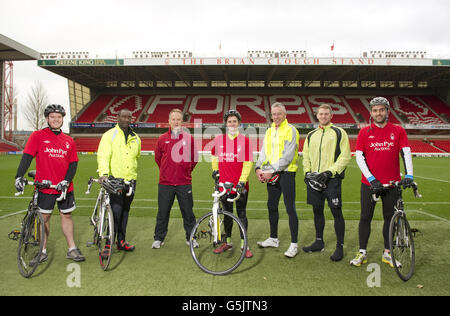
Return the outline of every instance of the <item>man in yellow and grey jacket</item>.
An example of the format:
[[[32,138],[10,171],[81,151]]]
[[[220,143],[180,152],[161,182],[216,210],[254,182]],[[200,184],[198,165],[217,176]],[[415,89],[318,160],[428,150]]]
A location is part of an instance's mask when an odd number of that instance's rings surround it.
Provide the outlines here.
[[[313,206],[315,228],[316,232],[316,239],[312,245],[302,248],[305,252],[310,253],[324,250],[323,232],[325,224],[324,209],[325,198],[328,200],[328,204],[334,217],[335,229],[337,240],[336,250],[330,258],[332,261],[340,261],[343,257],[343,248],[345,229],[345,223],[342,212],[341,189],[342,179],[344,178],[345,170],[351,158],[350,146],[347,134],[344,129],[335,126],[330,122],[333,114],[331,107],[327,104],[323,104],[318,108],[317,117],[319,121],[319,127],[310,132],[307,136],[303,148],[303,166],[307,188],[307,203]],[[318,182],[318,186],[312,184],[311,179]]]
[[[267,182],[269,219],[270,227],[270,237],[264,241],[256,243],[261,247],[279,247],[278,232],[278,218],[279,220],[278,206],[281,195],[283,192],[284,201],[289,218],[289,224],[291,235],[291,243],[288,249],[285,253],[285,256],[292,258],[296,256],[298,252],[298,219],[295,204],[295,176],[298,168],[297,164],[299,140],[299,134],[296,128],[288,123],[286,116],[286,111],[285,107],[282,103],[276,102],[271,107],[271,112],[273,123],[271,127],[267,130],[261,150],[259,158],[256,164],[256,174],[260,182]]]
[[[130,182],[133,188],[133,192],[131,196],[126,196],[127,191],[119,195],[114,194],[110,194],[110,202],[112,210],[114,214],[115,230],[117,238],[117,246],[119,250],[132,251],[136,248],[125,240],[129,213],[131,204],[133,200],[136,186],[138,159],[141,153],[141,141],[138,135],[131,129],[130,124],[132,120],[132,113],[128,110],[121,110],[118,114],[118,122],[116,126],[103,134],[98,148],[97,157],[98,169],[100,182],[106,181],[110,175],[115,178],[121,178]]]

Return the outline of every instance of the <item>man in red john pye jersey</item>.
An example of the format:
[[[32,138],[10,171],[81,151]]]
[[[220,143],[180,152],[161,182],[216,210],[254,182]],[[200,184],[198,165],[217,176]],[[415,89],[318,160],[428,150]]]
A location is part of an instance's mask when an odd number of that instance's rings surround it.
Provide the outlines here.
[[[73,226],[72,213],[76,209],[72,181],[77,170],[78,158],[74,140],[69,136],[62,132],[63,119],[66,113],[64,108],[60,105],[56,104],[50,104],[45,108],[44,115],[49,127],[33,132],[28,140],[20,163],[16,175],[15,186],[18,192],[23,192],[25,184],[25,180],[24,176],[30,165],[34,157],[36,157],[36,172],[35,181],[41,182],[45,180],[51,181],[53,185],[57,185],[57,189],[44,189],[40,190],[38,198],[38,207],[43,216],[45,224],[44,249],[38,262],[46,261],[48,257],[46,248],[50,227],[50,218],[58,197],[62,191],[67,190],[66,199],[58,202],[58,206],[60,213],[62,230],[66,239],[69,249],[66,258],[76,261],[84,261],[85,259],[81,252],[76,246],[74,240],[74,230]]]

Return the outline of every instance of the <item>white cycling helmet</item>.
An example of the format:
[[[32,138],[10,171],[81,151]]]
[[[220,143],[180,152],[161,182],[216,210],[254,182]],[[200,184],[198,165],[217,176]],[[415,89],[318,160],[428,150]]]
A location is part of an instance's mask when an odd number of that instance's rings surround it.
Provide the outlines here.
[[[371,100],[369,105],[371,110],[373,106],[378,105],[384,105],[388,111],[390,107],[390,104],[388,100],[384,97],[376,97]]]

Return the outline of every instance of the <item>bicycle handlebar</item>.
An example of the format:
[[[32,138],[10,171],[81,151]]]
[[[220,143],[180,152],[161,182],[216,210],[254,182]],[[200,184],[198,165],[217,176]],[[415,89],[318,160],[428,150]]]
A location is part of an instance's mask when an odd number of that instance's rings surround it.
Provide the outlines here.
[[[214,197],[220,198],[226,194],[230,194],[233,188],[234,189],[235,189],[232,183],[218,183],[217,186],[217,190],[211,195]],[[241,194],[239,192],[235,191],[236,193],[236,197],[232,198],[227,198],[227,201],[233,203],[231,202],[237,201],[240,197]],[[218,188],[222,188],[223,189],[222,192],[219,192]]]
[[[26,181],[25,185],[35,186],[39,189],[57,189],[57,185],[52,185],[51,181],[45,180],[42,181],[44,182],[30,181]],[[58,202],[66,199],[67,193],[67,189],[61,191],[61,195],[55,200],[58,201]],[[19,196],[24,194],[24,191],[20,191],[15,193],[15,196]]]
[[[101,184],[99,181],[99,179],[92,177],[91,176],[88,182],[88,188],[85,194],[89,195],[91,190],[92,184],[93,183],[95,182]],[[130,181],[125,181],[124,179],[124,183],[129,186],[129,189],[127,193],[126,194],[127,197],[132,195],[133,193],[133,186],[132,186]]]
[[[392,188],[401,188],[401,187],[403,184],[403,180],[399,181],[392,181],[388,184],[383,184],[383,188],[387,189]],[[411,187],[413,190],[413,191],[415,198],[421,198],[422,196],[418,191],[418,186],[416,182],[412,182]],[[372,194],[373,201],[375,201],[375,202],[379,200],[379,198],[376,194]]]

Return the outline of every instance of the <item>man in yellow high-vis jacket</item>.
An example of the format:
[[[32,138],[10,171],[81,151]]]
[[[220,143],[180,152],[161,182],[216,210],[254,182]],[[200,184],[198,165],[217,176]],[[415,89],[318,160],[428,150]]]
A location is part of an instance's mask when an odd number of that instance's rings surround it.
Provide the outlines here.
[[[118,114],[118,122],[116,126],[104,133],[101,140],[98,148],[97,159],[100,181],[104,181],[110,176],[130,181],[133,188],[133,192],[131,196],[126,196],[127,191],[119,195],[110,194],[110,203],[114,214],[115,230],[117,238],[117,246],[119,250],[132,251],[136,248],[125,240],[129,213],[131,204],[133,200],[136,186],[138,159],[141,153],[141,141],[138,135],[131,129],[130,125],[132,121],[132,113],[128,110],[121,110]]]
[[[303,247],[303,250],[308,253],[322,251],[324,250],[323,232],[325,227],[324,206],[326,198],[331,211],[334,217],[334,224],[337,241],[336,249],[330,259],[334,261],[340,261],[343,257],[343,249],[345,229],[345,224],[342,212],[341,189],[342,180],[344,177],[345,170],[351,158],[350,146],[348,136],[344,129],[334,126],[331,121],[333,115],[331,106],[327,104],[322,104],[318,109],[316,114],[319,121],[319,127],[310,132],[307,136],[303,148],[303,167],[305,175],[305,183],[307,183],[307,203],[313,206],[315,228],[316,232],[316,240],[309,247]],[[320,182],[320,187],[308,185],[310,177],[314,177],[314,181]]]
[[[278,232],[278,221],[279,217],[278,206],[281,195],[283,192],[284,201],[289,218],[289,224],[291,235],[291,243],[288,249],[285,253],[285,256],[292,258],[296,256],[298,252],[298,218],[295,205],[295,176],[298,168],[297,164],[299,140],[299,134],[296,128],[288,123],[286,116],[287,114],[285,106],[280,102],[276,102],[271,107],[271,112],[273,123],[266,133],[258,161],[256,164],[256,174],[261,183],[267,183],[269,220],[270,226],[270,236],[267,240],[256,243],[261,247],[279,247]]]

